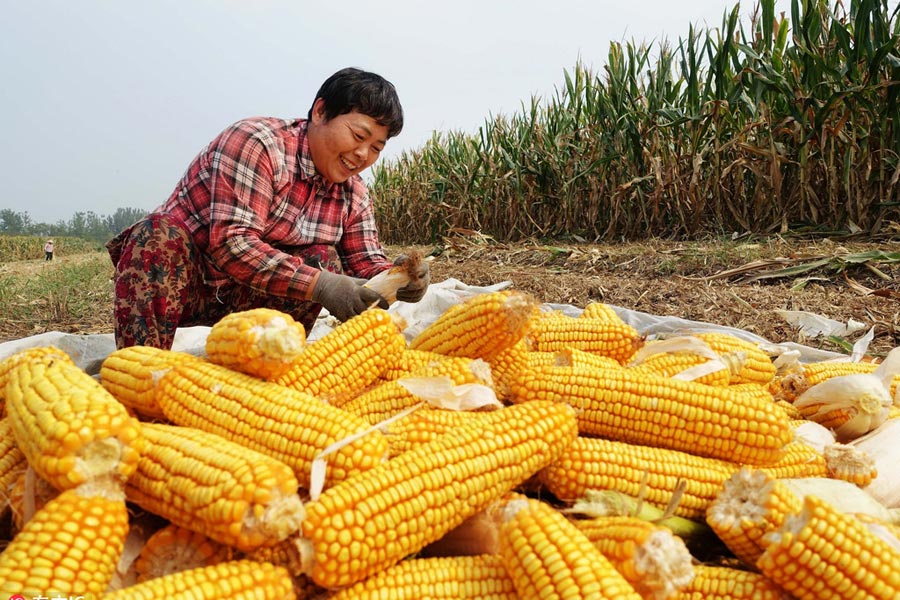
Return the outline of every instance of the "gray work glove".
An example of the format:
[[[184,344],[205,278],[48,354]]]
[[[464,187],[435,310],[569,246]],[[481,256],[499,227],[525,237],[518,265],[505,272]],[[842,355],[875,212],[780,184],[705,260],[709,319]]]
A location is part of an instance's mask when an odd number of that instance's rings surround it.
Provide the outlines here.
[[[361,313],[374,304],[386,310],[389,306],[386,300],[376,292],[361,285],[366,280],[360,280],[323,270],[320,274],[311,296],[312,301],[319,303],[329,311],[334,317],[343,322]]]
[[[413,303],[422,299],[430,283],[430,270],[429,263],[422,259],[419,265],[415,279],[405,286],[397,290],[396,295],[397,300]],[[394,266],[403,264],[410,258],[406,255],[401,254],[394,261]]]

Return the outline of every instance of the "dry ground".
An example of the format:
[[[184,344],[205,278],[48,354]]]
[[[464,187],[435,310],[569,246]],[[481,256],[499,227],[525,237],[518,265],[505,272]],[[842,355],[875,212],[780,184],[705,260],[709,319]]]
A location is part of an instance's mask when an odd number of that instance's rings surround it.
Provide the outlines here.
[[[506,246],[478,236],[466,236],[446,242],[432,264],[433,281],[453,277],[477,286],[510,280],[515,288],[529,291],[542,301],[585,306],[588,302],[599,301],[661,316],[675,316],[748,330],[773,342],[793,341],[828,350],[842,351],[838,341],[805,338],[774,312],[780,310],[806,311],[844,323],[854,320],[875,328],[875,338],[869,347],[871,353],[881,355],[900,344],[900,262],[886,259],[851,262],[865,252],[899,252],[900,245],[895,242],[853,242],[768,240],[764,242],[655,242],[602,245],[519,244]],[[810,264],[817,259],[824,264],[797,275],[770,275],[773,271]],[[420,247],[426,254],[434,248]],[[765,276],[755,281],[747,281],[755,276]],[[853,342],[860,334],[845,341]]]
[[[857,242],[768,240],[764,241],[650,242],[597,245],[530,242],[512,245],[501,244],[471,232],[464,232],[437,246],[414,247],[422,252],[438,254],[432,263],[432,281],[453,277],[471,285],[487,285],[509,280],[515,288],[530,292],[541,301],[585,306],[588,302],[600,301],[661,316],[674,316],[744,329],[774,342],[793,341],[824,349],[841,350],[839,340],[805,338],[774,312],[780,309],[806,311],[844,323],[854,320],[875,328],[875,338],[869,352],[880,356],[900,344],[900,261],[891,258],[900,250],[897,240]],[[53,330],[86,333],[111,332],[111,299],[108,306],[99,306],[92,316],[79,322],[0,323],[0,341]],[[37,260],[3,264],[3,273],[29,273],[49,266]],[[802,273],[771,274],[776,270],[813,264],[814,259],[823,263]],[[862,252],[889,252],[888,257],[860,259]],[[387,249],[391,255],[414,248],[392,246]],[[79,261],[79,256],[69,256],[65,262]],[[844,340],[852,343],[858,335]]]

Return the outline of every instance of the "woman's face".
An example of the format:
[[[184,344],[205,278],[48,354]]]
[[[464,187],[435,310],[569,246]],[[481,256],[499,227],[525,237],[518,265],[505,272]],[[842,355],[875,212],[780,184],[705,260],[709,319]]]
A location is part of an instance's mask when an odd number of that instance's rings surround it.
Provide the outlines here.
[[[317,171],[327,180],[334,183],[341,183],[369,167],[377,160],[387,141],[388,127],[377,123],[372,117],[355,111],[337,116],[330,120],[325,119],[323,99],[317,99],[313,107],[312,118],[308,126],[308,137],[311,154]]]

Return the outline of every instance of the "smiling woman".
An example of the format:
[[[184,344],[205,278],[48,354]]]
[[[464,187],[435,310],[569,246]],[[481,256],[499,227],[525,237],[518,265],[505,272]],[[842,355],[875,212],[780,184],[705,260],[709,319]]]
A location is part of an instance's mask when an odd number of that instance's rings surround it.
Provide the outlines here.
[[[118,348],[137,345],[170,348],[177,328],[186,325],[211,325],[232,312],[265,307],[288,313],[309,331],[323,307],[342,322],[375,304],[387,309],[388,301],[363,283],[393,266],[379,241],[372,203],[360,173],[376,161],[388,140],[403,129],[403,112],[394,85],[377,74],[347,67],[333,74],[320,87],[305,119],[249,118],[228,126],[197,155],[167,201],[107,244],[115,269],[115,333]],[[405,301],[419,301],[427,286],[418,285],[397,294]],[[423,262],[418,281],[428,281],[428,264]]]

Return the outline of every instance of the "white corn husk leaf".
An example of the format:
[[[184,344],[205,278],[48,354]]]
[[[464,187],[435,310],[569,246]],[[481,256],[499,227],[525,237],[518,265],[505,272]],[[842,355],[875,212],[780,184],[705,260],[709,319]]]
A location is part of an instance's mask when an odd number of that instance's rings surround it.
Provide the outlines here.
[[[887,421],[870,433],[851,442],[851,444],[865,452],[873,458],[878,473],[876,478],[864,489],[887,507],[900,509],[900,418],[894,418]]]
[[[715,358],[689,368],[673,375],[671,378],[686,381],[692,381],[715,372],[729,369],[728,365],[719,358]]]
[[[773,363],[776,369],[776,375],[782,375],[791,372],[800,368],[801,364],[801,351],[794,349],[786,349],[776,346],[765,346],[761,344],[762,351],[769,351],[770,355],[775,356]],[[777,351],[773,352],[771,350],[777,348]]]
[[[872,374],[880,379],[885,387],[889,390],[896,375],[900,374],[900,348],[894,348],[889,352],[885,358],[876,368]],[[898,386],[897,391],[893,400],[894,404],[900,405],[900,386]]]
[[[846,481],[823,477],[803,477],[801,478],[784,478],[779,480],[801,499],[808,495],[814,495],[834,506],[838,511],[849,514],[862,513],[890,523],[896,522],[897,514],[865,489],[860,488],[854,484]]]
[[[860,330],[866,326],[862,323],[851,319],[845,324],[807,311],[778,310],[774,311],[791,325],[798,328],[802,335],[812,338],[823,336],[835,336],[844,337]]]
[[[375,291],[384,298],[389,304],[393,304],[396,300],[396,291],[408,285],[411,279],[407,269],[402,266],[395,266],[372,277],[364,286]]]
[[[678,336],[659,340],[655,340],[645,343],[643,347],[638,350],[629,362],[629,366],[635,366],[640,364],[656,354],[682,352],[695,354],[713,360],[719,358],[719,355],[703,340],[695,336]]]
[[[825,448],[834,444],[836,441],[834,433],[826,427],[813,421],[806,421],[793,428],[795,439],[803,442],[810,446],[820,453],[824,453]]]
[[[431,377],[406,377],[398,379],[397,383],[413,395],[424,400],[432,406],[444,409],[462,411],[486,408],[501,408],[502,404],[497,398],[493,389],[483,384],[472,383],[456,385],[448,376],[435,376]]]
[[[794,405],[799,408],[815,405],[822,405],[809,419],[816,420],[835,410],[848,409],[856,409],[856,415],[835,430],[837,440],[843,442],[855,439],[871,431],[880,425],[887,419],[892,400],[888,388],[882,383],[882,379],[874,374],[852,374],[830,378],[809,388],[794,401]]]

